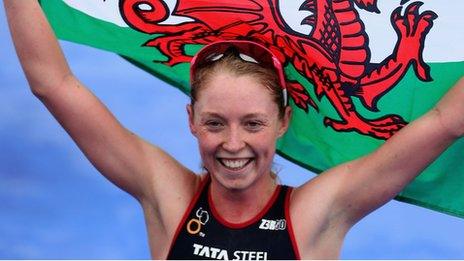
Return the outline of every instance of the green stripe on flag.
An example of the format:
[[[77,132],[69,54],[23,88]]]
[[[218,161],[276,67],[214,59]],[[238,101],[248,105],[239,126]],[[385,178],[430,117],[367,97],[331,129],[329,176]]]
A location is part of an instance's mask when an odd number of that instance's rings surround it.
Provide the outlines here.
[[[304,85],[311,96],[319,104],[319,113],[310,107],[308,112],[294,107],[291,126],[285,136],[279,140],[277,146],[279,154],[293,162],[317,173],[343,162],[357,158],[375,150],[383,141],[353,132],[337,132],[323,125],[323,118],[327,116],[339,120],[336,110],[325,96],[318,102],[313,87],[291,64],[285,68],[288,78],[297,80]],[[141,46],[157,35],[149,35],[94,18],[70,7],[61,1],[41,1],[42,6],[59,38],[91,46],[119,54],[137,66],[173,85],[185,93],[189,94],[189,64],[185,63],[170,67],[161,63],[168,59],[155,48]],[[464,151],[464,138],[455,143],[406,188],[396,199],[460,217],[464,217],[464,164],[462,164],[462,155]],[[368,111],[357,98],[353,98],[357,111],[366,119],[374,119],[390,114],[398,114],[408,121],[414,120],[431,108],[440,98],[458,79],[464,71],[464,61],[444,63],[429,63],[433,82],[420,82],[411,68],[399,84],[390,90],[378,103],[379,112]],[[202,46],[196,45],[185,45],[185,53],[192,55]]]

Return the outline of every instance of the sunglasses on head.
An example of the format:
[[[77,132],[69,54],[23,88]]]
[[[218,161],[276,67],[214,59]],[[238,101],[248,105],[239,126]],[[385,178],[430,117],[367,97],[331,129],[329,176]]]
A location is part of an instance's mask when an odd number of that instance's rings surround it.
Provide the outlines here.
[[[232,53],[237,57],[244,61],[257,64],[261,64],[259,62],[252,57],[243,53],[240,53],[237,49],[233,47],[229,47],[225,52],[225,53],[213,53],[204,59],[207,62],[215,62],[223,58],[227,52],[228,53]]]
[[[279,80],[279,84],[282,89],[283,97],[283,105],[287,106],[287,95],[286,84],[282,65],[278,59],[269,49],[262,45],[251,41],[243,40],[235,40],[231,41],[221,41],[212,43],[205,46],[195,55],[191,61],[190,76],[192,81],[198,67],[207,63],[212,63],[218,61],[223,58],[225,54],[231,51],[238,57],[244,61],[257,64],[264,67],[268,67],[273,69],[277,75]]]

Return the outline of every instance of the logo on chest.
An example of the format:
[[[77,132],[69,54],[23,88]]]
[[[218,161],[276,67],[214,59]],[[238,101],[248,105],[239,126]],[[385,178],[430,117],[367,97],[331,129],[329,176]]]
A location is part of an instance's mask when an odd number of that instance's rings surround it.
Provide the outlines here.
[[[271,220],[265,219],[261,219],[261,222],[259,226],[259,229],[264,230],[285,230],[286,228],[286,220],[284,219]]]
[[[202,238],[203,236],[204,238],[205,234],[201,232],[201,230],[202,226],[206,224],[209,220],[209,213],[205,210],[203,210],[201,206],[195,213],[196,218],[193,218],[188,221],[186,228],[188,233],[194,235],[199,234]]]

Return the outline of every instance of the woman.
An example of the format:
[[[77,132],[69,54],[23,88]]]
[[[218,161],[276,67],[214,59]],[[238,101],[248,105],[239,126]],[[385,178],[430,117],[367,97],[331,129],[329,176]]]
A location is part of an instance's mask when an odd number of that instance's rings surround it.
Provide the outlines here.
[[[292,190],[278,186],[271,171],[271,164],[274,153],[275,140],[285,132],[290,118],[290,109],[284,106],[278,68],[264,64],[273,70],[274,80],[266,70],[260,75],[255,75],[262,61],[236,44],[230,49],[199,59],[197,66],[192,64],[194,75],[192,103],[188,108],[190,129],[198,140],[203,163],[208,174],[199,176],[186,169],[159,148],[147,143],[121,126],[111,114],[71,73],[55,39],[36,1],[4,0],[5,5],[16,48],[33,93],[40,98],[100,172],[139,201],[144,210],[153,258],[180,258],[184,256],[225,259],[240,258],[245,259],[337,258],[344,236],[351,226],[368,213],[388,201],[416,176],[448,146],[464,134],[464,80],[460,81],[440,102],[434,109],[402,130],[372,154],[332,169],[300,187]],[[230,58],[246,66],[259,66],[251,70],[244,69],[242,74],[220,63]],[[214,233],[230,233],[234,230],[245,230],[256,224],[255,233],[216,239]],[[272,247],[266,240],[279,242],[279,247]],[[206,76],[202,74],[202,67],[217,65],[206,69]],[[248,246],[258,243],[249,248],[243,248],[243,241]],[[208,230],[211,225],[224,226]],[[241,238],[244,236],[259,236],[256,238]],[[225,226],[233,229],[221,231]]]

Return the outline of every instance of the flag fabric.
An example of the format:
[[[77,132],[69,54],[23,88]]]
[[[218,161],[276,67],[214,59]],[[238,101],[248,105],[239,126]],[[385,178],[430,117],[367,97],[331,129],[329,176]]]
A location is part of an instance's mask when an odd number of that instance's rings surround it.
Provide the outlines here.
[[[251,39],[266,45],[276,54],[285,66],[290,102],[294,112],[290,129],[277,143],[278,153],[291,161],[317,173],[344,162],[357,158],[373,151],[403,126],[429,110],[452,85],[464,74],[464,25],[461,18],[464,2],[457,0],[430,1],[426,2],[412,1],[341,0],[337,1],[325,0],[278,1],[274,0],[192,0],[40,0],[42,7],[59,38],[117,53],[132,63],[178,88],[185,93],[189,94],[189,60],[205,44],[222,39]],[[395,199],[464,218],[464,165],[462,161],[464,150],[464,139],[460,139],[448,149],[418,177],[399,194]]]

